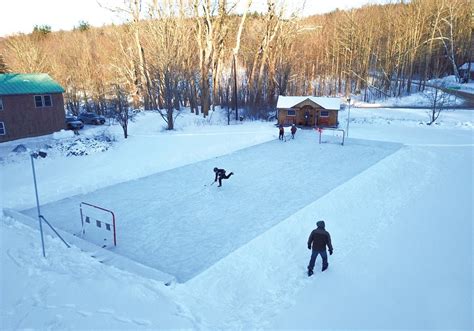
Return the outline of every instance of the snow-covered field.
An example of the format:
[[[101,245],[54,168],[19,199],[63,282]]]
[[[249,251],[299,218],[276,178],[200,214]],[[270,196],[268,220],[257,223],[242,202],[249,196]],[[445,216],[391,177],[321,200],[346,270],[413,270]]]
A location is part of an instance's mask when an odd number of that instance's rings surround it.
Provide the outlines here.
[[[1,204],[6,213],[34,208],[35,202],[29,153],[10,153],[20,142],[28,148],[47,148],[48,157],[35,161],[42,213],[59,228],[74,233],[78,210],[68,213],[83,197],[117,208],[119,245],[113,251],[171,274],[179,280],[169,286],[127,264],[118,266],[90,256],[98,254],[74,245],[69,250],[56,238],[45,236],[47,259],[42,258],[39,231],[5,215],[0,222],[1,271],[0,328],[5,329],[146,329],[173,328],[212,329],[408,329],[471,329],[473,312],[472,244],[473,230],[473,110],[458,110],[441,114],[438,125],[426,126],[426,110],[400,109],[353,109],[346,146],[329,143],[319,145],[315,131],[298,130],[295,141],[279,142],[274,124],[265,122],[247,122],[226,126],[223,114],[214,113],[209,121],[188,114],[178,119],[176,132],[163,131],[163,122],[156,113],[141,114],[130,127],[130,139],[124,140],[118,126],[89,127],[81,133],[80,142],[64,134],[0,144]],[[334,253],[329,259],[329,270],[320,273],[321,260],[317,261],[315,276],[308,278],[305,273],[310,253],[306,247],[307,237],[319,219],[324,219],[333,239]],[[236,173],[219,188],[211,186],[213,166],[221,166]],[[347,111],[340,112],[341,127],[346,128]],[[78,153],[90,155],[67,156],[72,144]]]

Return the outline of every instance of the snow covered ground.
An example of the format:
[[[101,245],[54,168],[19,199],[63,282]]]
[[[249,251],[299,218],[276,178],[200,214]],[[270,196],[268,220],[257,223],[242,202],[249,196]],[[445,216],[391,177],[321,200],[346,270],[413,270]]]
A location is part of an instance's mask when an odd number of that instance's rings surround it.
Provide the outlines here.
[[[383,100],[369,103],[366,103],[358,101],[358,97],[355,97],[352,103],[359,107],[375,108],[382,107],[404,107],[409,108],[413,107],[420,108],[428,108],[432,107],[432,98],[427,96],[434,90],[429,88],[428,88],[423,92],[416,92],[419,82],[413,82],[413,89],[411,94],[403,97],[390,97]],[[454,75],[438,79],[434,79],[427,82],[427,86],[443,86],[454,91],[462,91],[462,97],[456,96],[456,93],[452,94],[449,98],[442,101],[444,104],[461,108],[466,107],[472,108],[472,101],[474,94],[474,82],[466,83],[458,83]],[[469,100],[465,100],[467,95]],[[469,97],[471,94],[473,97]]]
[[[349,136],[345,146],[327,143],[318,146],[316,132],[299,130],[294,141],[279,142],[273,123],[255,122],[226,126],[217,113],[208,121],[188,115],[178,120],[176,132],[163,131],[157,114],[142,114],[131,126],[129,140],[121,139],[119,127],[89,127],[81,136],[103,136],[98,131],[106,130],[106,151],[92,147],[85,156],[69,156],[54,144],[54,136],[20,141],[27,147],[52,146],[46,159],[36,161],[40,199],[47,217],[61,207],[82,197],[115,200],[119,212],[130,210],[146,196],[150,199],[142,209],[168,206],[166,218],[179,220],[174,228],[166,222],[166,242],[171,255],[166,272],[175,274],[180,282],[167,286],[154,279],[104,263],[75,247],[68,249],[57,239],[46,235],[47,259],[42,259],[39,232],[5,215],[0,223],[1,273],[0,325],[2,329],[37,328],[41,329],[170,328],[214,329],[356,329],[405,328],[471,329],[473,312],[472,259],[474,116],[471,110],[459,110],[442,114],[438,125],[426,126],[427,116],[423,109],[352,109]],[[0,143],[1,191],[1,208],[24,210],[35,206],[30,160],[27,153],[18,155],[9,152],[21,142]],[[306,247],[307,237],[318,219],[325,220],[335,248],[328,271],[320,273],[321,260],[317,261],[315,276],[308,278],[305,273],[310,253]],[[158,219],[150,212],[144,229],[123,228],[119,236],[131,231],[130,238],[122,237],[123,245],[132,245],[135,235],[147,238],[146,245],[149,249],[164,223],[153,225]],[[212,182],[212,167],[216,165],[237,173],[220,188],[203,186]],[[159,249],[138,257],[134,247],[128,256],[153,266],[162,266],[158,260]],[[193,227],[190,218],[196,219],[196,234],[184,235]],[[341,127],[345,128],[346,112],[340,112]],[[127,254],[119,242],[117,253]],[[173,271],[173,258],[179,266]],[[69,231],[65,223],[57,226]],[[158,203],[163,193],[168,198]]]

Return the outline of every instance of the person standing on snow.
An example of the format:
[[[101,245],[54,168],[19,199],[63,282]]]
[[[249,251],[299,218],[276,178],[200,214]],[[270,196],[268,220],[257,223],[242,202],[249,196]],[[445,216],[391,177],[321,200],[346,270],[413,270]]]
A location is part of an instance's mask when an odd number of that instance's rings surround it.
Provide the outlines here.
[[[280,124],[279,129],[279,140],[284,140],[284,128],[282,124]]]
[[[313,270],[317,256],[321,255],[323,261],[322,266],[322,271],[325,271],[328,267],[328,259],[326,250],[326,246],[328,247],[329,253],[332,256],[333,250],[330,234],[325,229],[325,223],[322,219],[316,223],[318,227],[312,231],[308,239],[307,246],[308,244],[308,249],[312,250],[311,258],[308,267],[308,276],[311,276],[313,274]]]
[[[213,169],[215,173],[215,178],[214,182],[219,181],[219,183],[218,187],[221,187],[222,185],[222,179],[226,179],[230,178],[233,174],[233,172],[230,172],[229,175],[226,175],[226,170],[224,169],[220,169],[216,167]]]
[[[297,130],[296,126],[294,123],[291,128],[291,131],[292,139],[294,139],[294,136]]]

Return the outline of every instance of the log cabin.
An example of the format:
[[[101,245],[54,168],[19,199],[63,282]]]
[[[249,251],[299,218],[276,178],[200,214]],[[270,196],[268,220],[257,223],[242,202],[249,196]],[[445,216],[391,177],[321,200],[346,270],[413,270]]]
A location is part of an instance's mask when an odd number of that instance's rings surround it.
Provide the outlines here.
[[[338,115],[341,104],[341,99],[336,97],[324,97],[302,96],[280,96],[278,97],[277,108],[277,117],[278,125],[288,125],[295,124],[301,127],[338,127]]]

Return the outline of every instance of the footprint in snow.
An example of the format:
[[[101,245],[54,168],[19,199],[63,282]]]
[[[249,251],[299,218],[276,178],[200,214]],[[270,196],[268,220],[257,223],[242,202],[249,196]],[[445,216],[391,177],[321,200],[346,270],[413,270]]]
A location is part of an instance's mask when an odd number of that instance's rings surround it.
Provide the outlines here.
[[[128,323],[131,324],[132,322],[132,320],[124,317],[118,316],[114,315],[116,316],[113,316],[114,319],[120,322]]]
[[[150,326],[152,323],[151,322],[147,320],[138,319],[134,319],[132,320],[135,324],[145,326]]]
[[[77,313],[85,317],[88,317],[92,315],[92,313],[87,311],[79,310],[78,309]]]
[[[112,315],[116,313],[115,312],[113,309],[108,309],[104,308],[106,309],[100,309],[96,311],[99,313],[104,314],[108,314]]]

